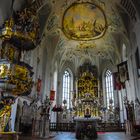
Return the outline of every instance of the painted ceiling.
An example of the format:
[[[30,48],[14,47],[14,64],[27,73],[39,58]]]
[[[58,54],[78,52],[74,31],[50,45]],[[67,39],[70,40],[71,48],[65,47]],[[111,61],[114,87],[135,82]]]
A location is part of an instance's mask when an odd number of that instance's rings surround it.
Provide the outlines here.
[[[62,29],[65,35],[69,38],[73,40],[77,40],[81,41],[92,40],[97,39],[103,36],[105,33],[107,25],[107,23],[105,15],[102,9],[92,3],[86,2],[82,2],[84,3],[75,3],[71,5],[70,6],[65,12],[63,16],[62,23]]]
[[[87,59],[94,63],[97,58],[106,59],[110,59],[114,64],[116,60],[120,57],[117,44],[115,39],[114,34],[120,35],[125,37],[124,33],[127,31],[125,29],[117,8],[117,1],[107,0],[52,0],[50,1],[52,8],[52,10],[47,22],[46,27],[45,34],[52,37],[57,35],[59,36],[59,40],[57,44],[56,50],[56,57],[61,57],[60,62],[65,62],[66,60],[77,61],[77,58],[82,62]]]
[[[100,59],[105,60],[103,59],[111,60],[113,64],[118,63],[120,56],[119,49],[119,37],[123,40],[127,40],[126,32],[127,32],[124,26],[120,15],[118,9],[117,5],[119,5],[119,0],[41,0],[44,1],[44,6],[38,11],[40,21],[41,35],[44,30],[45,37],[52,40],[57,36],[59,38],[55,44],[56,46],[52,46],[53,50],[55,47],[55,55],[54,59],[59,60],[61,66],[67,59],[75,63],[75,65],[80,65],[86,60],[96,63]],[[25,0],[6,0],[0,2],[0,15],[2,15],[0,21],[0,25],[2,25],[3,21],[7,18],[10,13],[19,9],[25,5]],[[10,11],[5,12],[7,6]]]

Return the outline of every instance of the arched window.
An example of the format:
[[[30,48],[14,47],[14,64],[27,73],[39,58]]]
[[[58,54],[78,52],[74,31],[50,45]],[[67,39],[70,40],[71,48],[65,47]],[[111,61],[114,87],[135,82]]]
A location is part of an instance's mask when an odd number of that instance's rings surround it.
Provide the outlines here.
[[[72,84],[72,77],[69,71],[67,70],[65,70],[63,76],[63,87],[62,102],[63,105],[64,101],[66,101],[66,103],[65,105],[67,105],[67,109],[69,109],[71,106],[71,101],[70,103],[71,99],[71,93],[72,87],[71,89],[72,85],[71,82]]]
[[[107,103],[106,101],[107,105],[107,107],[108,109],[110,105],[114,106],[114,101],[113,88],[113,78],[112,74],[110,70],[107,70],[105,73],[105,87],[106,95],[106,99]]]

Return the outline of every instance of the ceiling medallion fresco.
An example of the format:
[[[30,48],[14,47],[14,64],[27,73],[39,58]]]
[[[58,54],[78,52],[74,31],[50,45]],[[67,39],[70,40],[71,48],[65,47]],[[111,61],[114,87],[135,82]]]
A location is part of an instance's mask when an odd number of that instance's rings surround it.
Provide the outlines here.
[[[107,27],[107,22],[106,17],[103,10],[98,6],[92,3],[86,2],[82,2],[84,3],[76,3],[72,4],[68,9],[67,8],[63,16],[62,25],[62,29],[66,37],[70,38],[69,39],[82,41],[93,40],[100,38],[105,34]]]

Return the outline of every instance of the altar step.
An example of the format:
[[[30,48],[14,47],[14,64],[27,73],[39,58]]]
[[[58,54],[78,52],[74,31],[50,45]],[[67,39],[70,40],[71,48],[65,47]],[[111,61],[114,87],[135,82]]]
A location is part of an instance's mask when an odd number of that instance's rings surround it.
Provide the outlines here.
[[[97,139],[95,140],[140,140],[140,139],[137,139],[137,137],[128,135],[123,132],[106,132],[108,133],[100,134],[99,134]],[[19,140],[77,140],[75,137],[75,133],[67,132],[58,132],[60,133],[56,133],[55,136],[56,137],[51,138],[53,137],[47,138],[43,138],[31,137],[23,136],[19,137]],[[87,140],[86,138],[82,140]]]

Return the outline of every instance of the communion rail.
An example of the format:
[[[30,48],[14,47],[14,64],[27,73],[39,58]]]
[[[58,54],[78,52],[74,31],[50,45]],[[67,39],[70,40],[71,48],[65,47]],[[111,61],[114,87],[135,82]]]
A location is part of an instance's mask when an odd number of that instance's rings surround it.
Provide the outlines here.
[[[125,131],[124,123],[98,123],[97,126],[97,131],[100,132],[116,132]],[[74,132],[75,130],[76,123],[50,123],[49,127],[50,131],[57,131],[55,132],[59,131]]]

